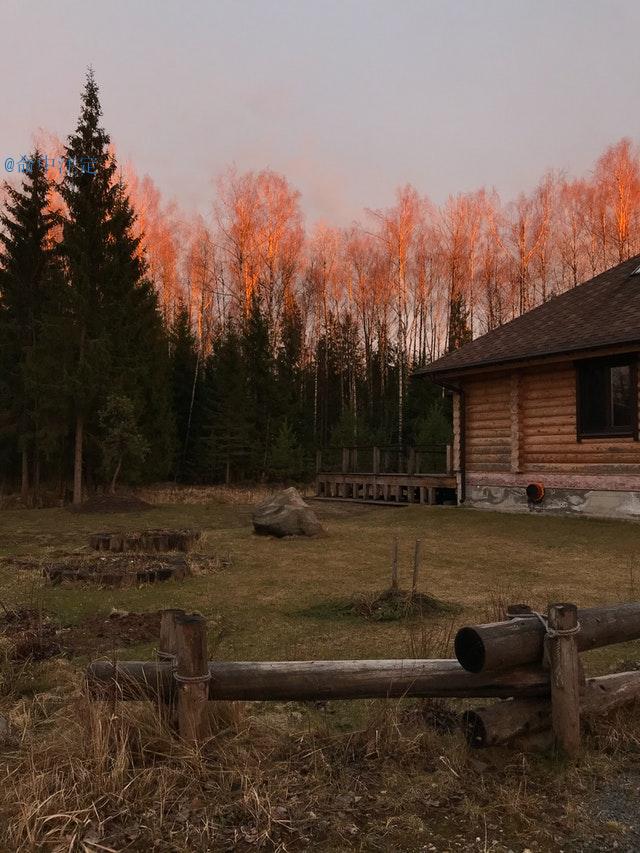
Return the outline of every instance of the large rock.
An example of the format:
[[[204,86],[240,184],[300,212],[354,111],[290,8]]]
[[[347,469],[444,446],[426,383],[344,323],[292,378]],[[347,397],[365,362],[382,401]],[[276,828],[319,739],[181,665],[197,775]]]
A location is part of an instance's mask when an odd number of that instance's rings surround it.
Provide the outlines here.
[[[321,533],[323,529],[315,514],[296,489],[291,487],[273,495],[255,507],[252,518],[255,532],[259,534],[281,537],[293,535],[315,536]]]

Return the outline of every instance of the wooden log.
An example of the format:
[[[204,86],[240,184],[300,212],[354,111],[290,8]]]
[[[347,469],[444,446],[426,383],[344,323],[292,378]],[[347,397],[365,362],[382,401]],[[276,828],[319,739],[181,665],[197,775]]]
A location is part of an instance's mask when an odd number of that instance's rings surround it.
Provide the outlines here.
[[[393,539],[391,559],[391,590],[398,590],[398,538],[397,536]]]
[[[549,655],[551,675],[551,692],[552,726],[557,746],[570,758],[575,758],[580,750],[580,672],[576,635],[579,629],[576,605],[571,603],[549,604],[548,613],[549,632],[545,640]]]
[[[177,633],[176,620],[185,614],[184,610],[172,608],[163,610],[161,615],[159,644],[156,653],[157,662],[165,662],[175,668],[177,661]],[[174,728],[176,723],[175,714],[175,697],[169,697],[169,702],[163,702],[161,686],[156,682],[157,686],[158,708],[160,717],[169,727]]]
[[[208,692],[209,700],[241,700],[252,701],[285,700],[289,701],[403,697],[444,698],[531,696],[548,696],[550,692],[549,672],[539,667],[528,667],[497,674],[474,674],[467,672],[454,660],[395,659],[387,660],[284,661],[266,662],[209,662],[210,679]],[[91,691],[96,695],[115,688],[122,699],[139,699],[145,695],[153,698],[160,689],[164,701],[169,701],[176,688],[171,665],[166,663],[131,661],[95,661],[87,667],[86,675]]]
[[[462,723],[469,746],[480,748],[512,742],[515,737],[551,729],[551,705],[548,700],[528,699],[512,699],[483,708],[466,711],[462,716]],[[640,699],[640,671],[632,671],[587,679],[580,701],[581,717],[588,722],[615,709]]]
[[[414,557],[412,579],[412,597],[415,597],[417,592],[418,580],[421,556],[421,547],[422,543],[420,539],[415,541],[414,552]]]
[[[176,662],[177,646],[177,631],[176,622],[177,618],[185,615],[185,611],[181,609],[171,608],[169,609],[164,609],[161,614],[159,646],[156,655],[157,660],[162,662],[166,661],[173,664]]]
[[[544,637],[546,630],[542,620],[532,615],[489,624],[463,627],[457,632],[454,645],[456,657],[463,667],[471,672],[493,671],[542,661]],[[581,630],[576,636],[578,650],[583,651],[608,645],[640,639],[640,602],[579,609],[578,614]]]
[[[207,643],[206,620],[202,616],[195,614],[183,614],[176,617],[176,667],[174,677],[178,684],[178,726],[181,737],[190,743],[198,744],[210,734],[207,709],[210,675],[207,657]]]

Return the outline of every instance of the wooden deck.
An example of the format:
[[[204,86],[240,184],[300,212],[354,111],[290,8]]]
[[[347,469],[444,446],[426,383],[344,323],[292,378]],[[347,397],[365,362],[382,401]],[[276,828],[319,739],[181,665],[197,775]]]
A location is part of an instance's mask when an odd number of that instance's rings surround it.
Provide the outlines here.
[[[443,503],[443,498],[454,499],[457,482],[452,469],[452,455],[450,446],[435,445],[421,448],[391,446],[385,447],[361,447],[335,448],[317,452],[316,497],[323,499],[345,500],[396,505]],[[450,490],[445,495],[441,490]]]
[[[316,477],[316,496],[324,498],[347,499],[358,501],[404,504],[436,504],[438,489],[456,490],[456,478],[452,475],[410,475],[398,473],[381,474],[365,473],[351,473],[319,472]]]

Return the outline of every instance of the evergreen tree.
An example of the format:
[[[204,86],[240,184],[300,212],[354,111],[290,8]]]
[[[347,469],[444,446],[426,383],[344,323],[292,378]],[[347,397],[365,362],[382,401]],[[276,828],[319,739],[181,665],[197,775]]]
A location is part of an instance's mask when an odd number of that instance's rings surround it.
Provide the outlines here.
[[[451,352],[458,349],[472,340],[472,333],[468,323],[469,315],[464,296],[460,293],[453,297],[451,304],[448,333],[448,346],[447,351]]]
[[[104,308],[108,295],[110,256],[110,218],[115,205],[117,186],[114,182],[116,164],[109,150],[110,137],[100,125],[101,109],[93,72],[89,69],[82,98],[82,109],[75,134],[69,136],[65,152],[67,167],[61,190],[68,212],[64,221],[62,250],[69,284],[71,326],[69,334],[73,349],[73,363],[70,388],[75,433],[73,502],[77,504],[82,500],[84,448],[86,422],[97,408],[108,365],[110,331],[105,323]]]
[[[64,221],[62,249],[68,283],[70,324],[69,335],[73,351],[73,361],[70,373],[70,393],[74,422],[74,504],[82,501],[83,465],[85,458],[85,437],[89,436],[87,461],[95,465],[101,430],[96,415],[106,395],[117,395],[131,399],[142,434],[152,440],[149,475],[166,473],[171,454],[173,434],[168,384],[168,346],[154,291],[146,276],[146,265],[140,249],[140,238],[134,235],[135,217],[123,185],[115,180],[117,166],[109,148],[109,136],[100,124],[101,110],[96,83],[91,69],[87,75],[76,133],[70,136],[66,148],[67,168],[61,191],[68,211]]]
[[[149,447],[139,429],[134,405],[129,398],[112,395],[107,400],[104,407],[99,414],[99,421],[101,428],[101,446],[103,471],[110,484],[110,492],[114,494],[117,480],[124,466],[129,467],[129,474],[143,463],[149,452]]]
[[[214,343],[213,352],[207,363],[204,384],[204,406],[203,429],[200,439],[200,456],[207,466],[202,473],[204,479],[229,483],[233,479],[242,479],[253,474],[251,464],[253,436],[248,415],[250,411],[246,369],[241,338],[234,324],[229,322]]]
[[[250,304],[248,313],[243,323],[241,347],[246,379],[246,406],[245,415],[246,427],[250,440],[250,469],[255,477],[259,479],[265,475],[268,456],[274,432],[274,415],[276,411],[276,390],[274,364],[267,320],[258,297],[254,294]]]
[[[303,474],[303,450],[297,438],[293,429],[285,418],[281,423],[274,440],[270,453],[269,472],[272,477],[279,481],[287,481],[291,479],[297,479]]]
[[[196,439],[201,427],[203,383],[203,367],[200,363],[198,344],[190,322],[189,315],[185,305],[180,303],[176,312],[170,335],[171,353],[171,387],[172,401],[176,424],[177,448],[175,467],[176,480],[185,476],[197,474],[197,459],[194,452]]]
[[[29,166],[19,190],[5,184],[8,199],[5,212],[0,217],[0,360],[0,409],[3,413],[0,425],[5,451],[10,460],[18,449],[21,456],[22,498],[28,498],[30,473],[38,490],[43,435],[52,424],[47,422],[47,413],[52,414],[51,402],[46,399],[55,384],[54,377],[59,369],[53,358],[53,351],[47,333],[48,323],[58,305],[61,291],[59,272],[55,263],[52,233],[54,218],[47,208],[50,188],[42,158],[36,149],[29,161]]]

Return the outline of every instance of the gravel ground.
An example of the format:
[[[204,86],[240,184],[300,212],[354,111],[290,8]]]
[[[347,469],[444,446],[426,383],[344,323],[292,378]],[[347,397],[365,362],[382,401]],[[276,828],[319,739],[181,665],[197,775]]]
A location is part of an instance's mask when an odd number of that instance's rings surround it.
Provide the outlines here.
[[[638,853],[640,849],[640,770],[623,773],[617,779],[602,786],[587,805],[589,812],[594,818],[600,829],[589,840],[579,841],[565,848],[568,853],[602,853],[613,850],[623,853]]]

